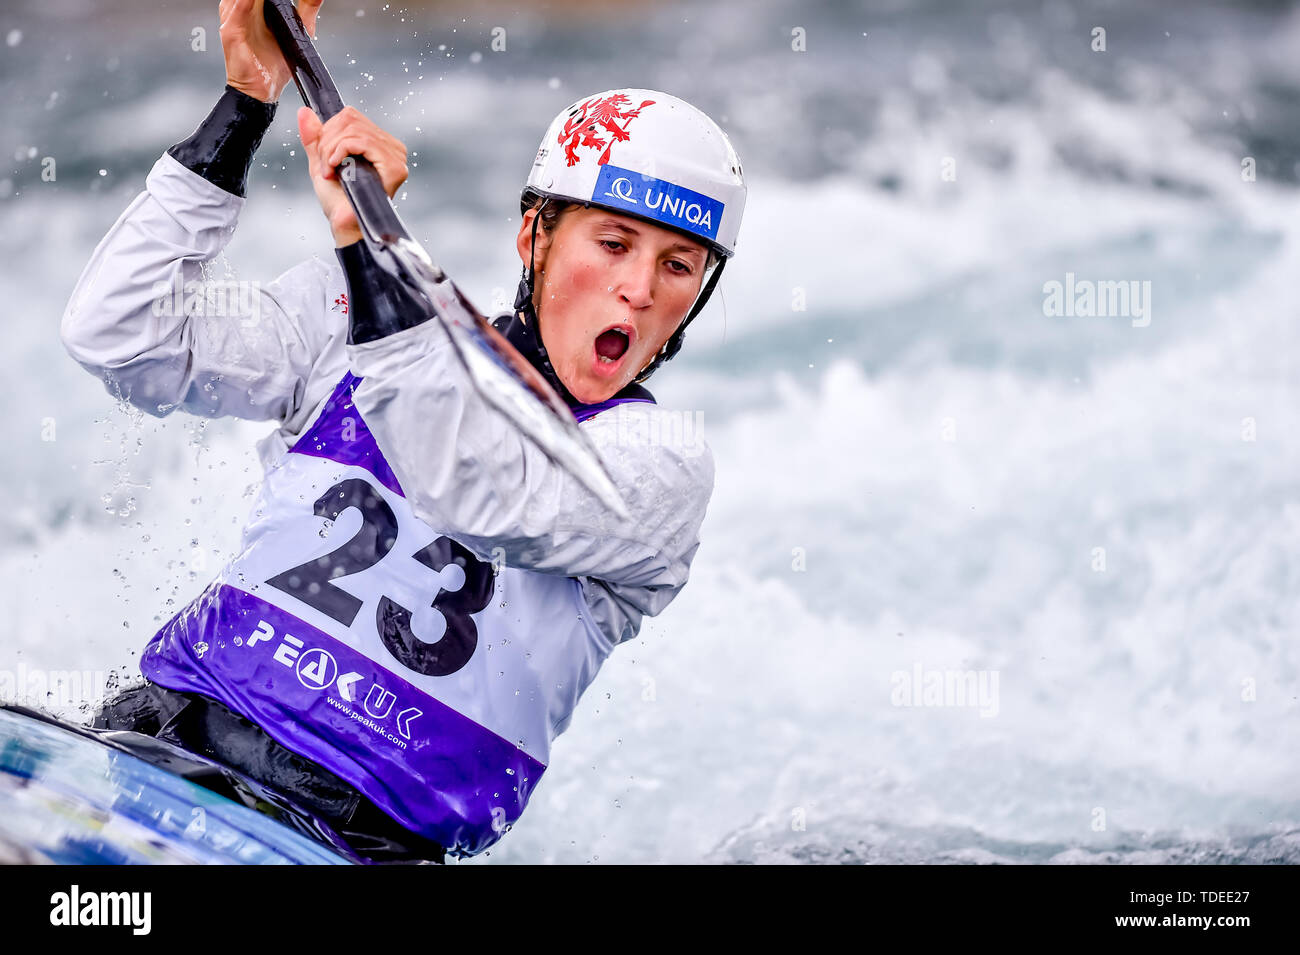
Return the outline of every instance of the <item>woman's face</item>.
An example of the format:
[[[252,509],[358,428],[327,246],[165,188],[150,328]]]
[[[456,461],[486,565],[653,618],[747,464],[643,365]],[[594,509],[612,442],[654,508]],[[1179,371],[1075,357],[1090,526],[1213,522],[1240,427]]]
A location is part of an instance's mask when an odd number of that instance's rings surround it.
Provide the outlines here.
[[[676,232],[602,209],[577,207],[564,212],[552,233],[538,228],[534,300],[543,344],[560,379],[577,400],[590,404],[609,399],[638,376],[680,325],[700,288],[707,257],[706,247]],[[522,261],[527,265],[534,209],[526,212],[516,243]]]

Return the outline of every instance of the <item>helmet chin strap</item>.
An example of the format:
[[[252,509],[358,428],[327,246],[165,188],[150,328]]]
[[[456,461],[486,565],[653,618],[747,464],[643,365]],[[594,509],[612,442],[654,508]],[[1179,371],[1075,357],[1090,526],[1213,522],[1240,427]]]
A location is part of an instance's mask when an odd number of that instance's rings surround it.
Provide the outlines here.
[[[657,355],[633,381],[639,383],[644,382],[662,363],[672,359],[681,349],[686,328],[705,306],[710,298],[720,278],[727,260],[710,250],[710,258],[714,261],[707,266],[700,290],[693,305],[685,318]]]
[[[542,211],[550,200],[545,198],[538,208],[533,221],[529,263],[520,280],[513,308],[515,313],[533,340],[540,363],[539,371],[565,402],[572,405],[581,403],[565,386],[554,369],[542,339],[540,321],[533,300],[534,287],[536,234]]]
[[[535,280],[535,253],[537,232],[542,212],[551,200],[547,196],[538,207],[531,226],[530,257],[528,267],[524,270],[517,292],[514,309],[526,327],[531,328],[543,366],[543,374],[564,399],[573,403],[577,401],[562,383],[554,370],[542,340],[539,318],[533,300]],[[686,317],[654,358],[632,380],[638,384],[646,381],[662,363],[672,359],[682,347],[685,329],[708,302],[720,278],[727,260],[711,249],[701,287]],[[531,315],[533,322],[527,321]]]

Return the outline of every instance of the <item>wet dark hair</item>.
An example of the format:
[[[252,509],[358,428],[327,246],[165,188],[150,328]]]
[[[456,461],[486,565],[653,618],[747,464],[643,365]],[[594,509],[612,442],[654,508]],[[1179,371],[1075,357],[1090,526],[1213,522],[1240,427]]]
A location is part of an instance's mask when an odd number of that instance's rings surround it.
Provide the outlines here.
[[[523,212],[545,205],[539,214],[540,226],[547,234],[553,232],[563,214],[568,211],[582,207],[582,203],[572,202],[562,202],[555,200],[548,200],[544,197],[533,194],[523,209]]]

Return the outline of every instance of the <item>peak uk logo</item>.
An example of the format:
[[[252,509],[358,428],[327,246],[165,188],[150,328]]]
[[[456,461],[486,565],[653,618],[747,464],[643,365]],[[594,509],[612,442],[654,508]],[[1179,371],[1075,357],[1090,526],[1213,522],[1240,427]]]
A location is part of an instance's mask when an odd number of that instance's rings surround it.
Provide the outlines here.
[[[636,108],[628,108],[631,102],[625,94],[618,93],[607,97],[590,99],[580,105],[577,110],[566,122],[557,139],[564,148],[567,166],[574,166],[582,159],[577,150],[583,147],[602,150],[597,162],[603,166],[609,162],[611,148],[614,142],[629,141],[628,125],[646,108],[656,101],[645,100]]]

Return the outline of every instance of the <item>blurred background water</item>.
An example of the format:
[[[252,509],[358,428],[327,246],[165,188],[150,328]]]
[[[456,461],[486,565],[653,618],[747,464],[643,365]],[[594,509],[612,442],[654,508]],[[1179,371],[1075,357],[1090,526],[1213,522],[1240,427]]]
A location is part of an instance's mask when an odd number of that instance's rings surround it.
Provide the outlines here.
[[[525,816],[485,861],[1175,861],[1299,861],[1300,396],[1295,358],[1300,237],[1300,14],[1293,3],[941,2],[380,3],[327,1],[318,41],[346,96],[409,144],[414,162],[399,208],[423,243],[482,307],[502,308],[517,279],[517,194],[549,117],[580,95],[621,85],[664,89],[698,104],[730,132],[751,190],[737,257],[680,356],[652,382],[664,406],[701,411],[719,473],[690,586],[637,640],[618,649],[582,702]],[[0,242],[10,379],[3,431],[9,504],[0,511],[0,668],[135,673],[140,647],[233,554],[260,472],[252,444],[270,425],[176,417],[159,421],[120,407],[60,347],[57,322],[81,267],[165,147],[189,134],[219,94],[223,76],[215,3],[9,0],[0,14]],[[333,254],[296,142],[292,88],[254,166],[247,209],[221,269],[263,281],[307,257]],[[1045,315],[1044,283],[1078,279],[1150,281],[1150,319]],[[968,706],[897,706],[898,676],[916,669],[997,672],[996,713]],[[46,704],[83,719],[86,711],[56,693]],[[492,50],[493,27],[505,28],[506,50]]]

